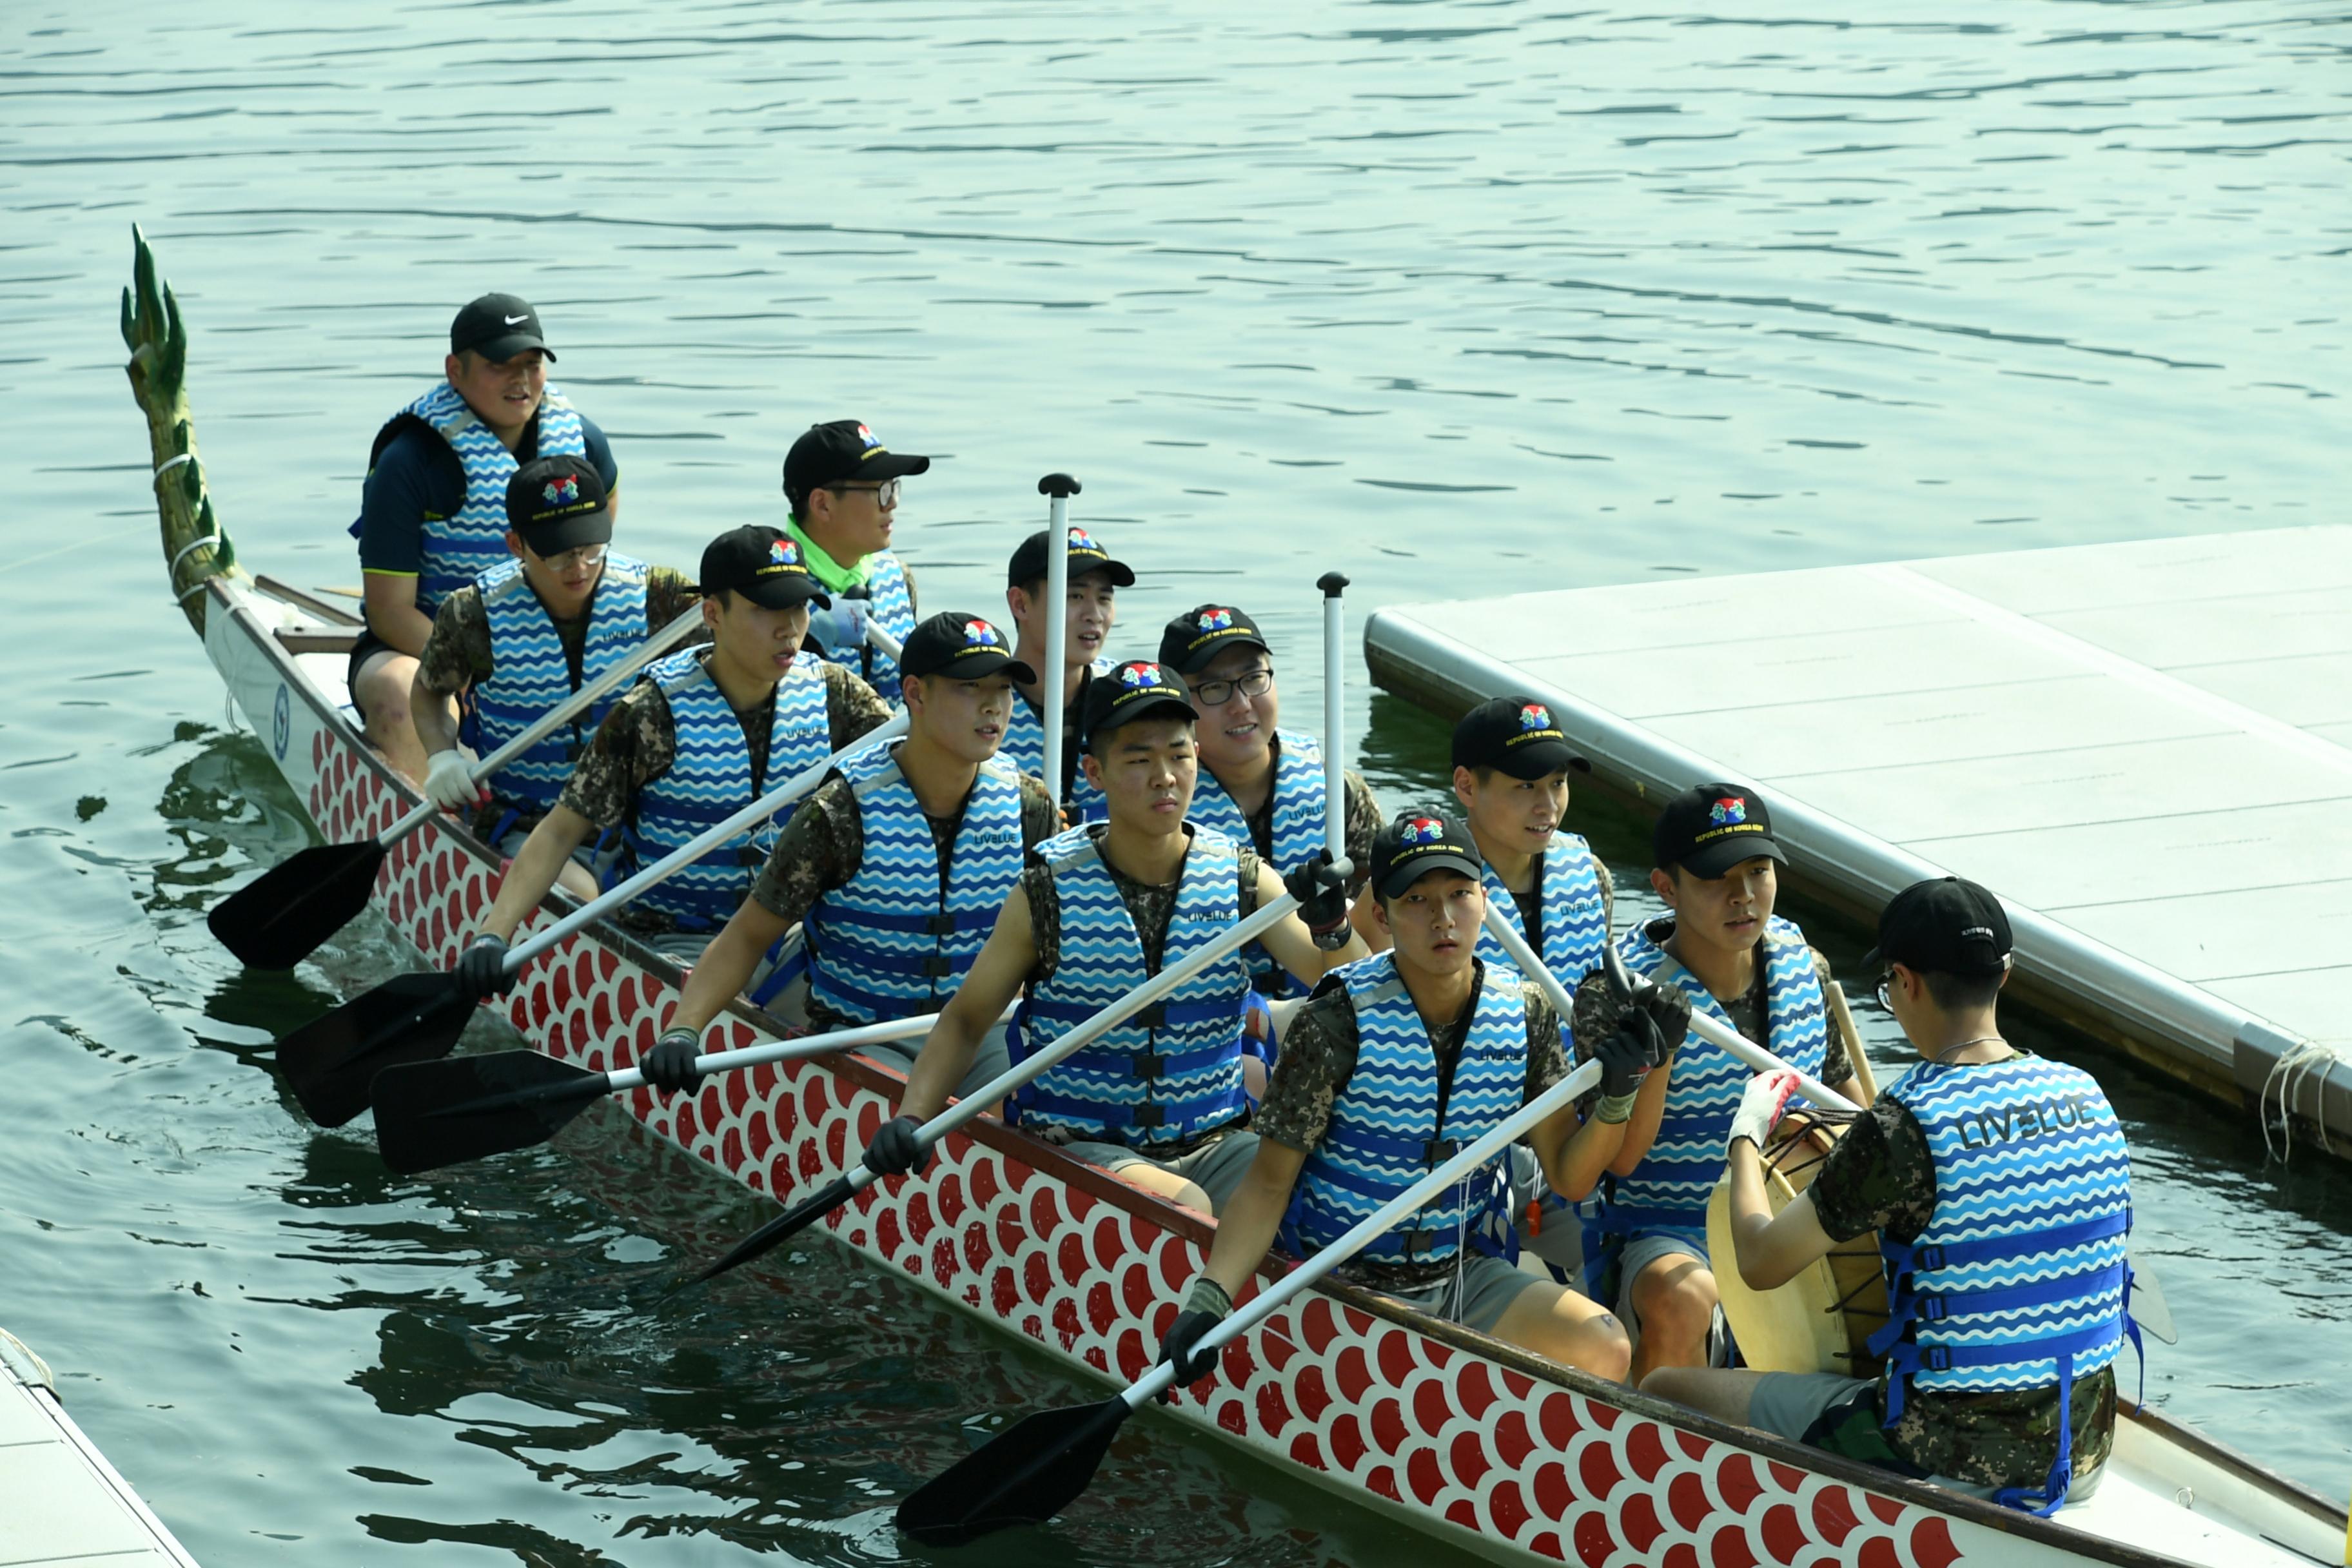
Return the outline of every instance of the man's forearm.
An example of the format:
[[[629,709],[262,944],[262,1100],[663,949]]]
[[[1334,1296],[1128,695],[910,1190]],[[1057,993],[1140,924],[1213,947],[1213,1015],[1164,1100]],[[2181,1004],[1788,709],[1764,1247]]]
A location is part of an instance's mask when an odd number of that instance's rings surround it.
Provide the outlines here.
[[[531,831],[501,880],[499,892],[478,928],[484,932],[510,942],[516,929],[535,910],[555,881],[563,865],[592,826],[584,818],[560,805]]]
[[[399,651],[413,657],[420,656],[434,628],[434,620],[416,608],[413,601],[404,605],[386,605],[363,599],[363,614],[369,628],[379,639]]]
[[[1550,1129],[1549,1155],[1540,1160],[1547,1178],[1555,1192],[1570,1202],[1580,1202],[1591,1192],[1625,1142],[1627,1123],[1608,1123],[1592,1117],[1580,1121],[1572,1106],[1549,1119],[1538,1131],[1539,1156],[1543,1154],[1543,1134]]]
[[[1746,1279],[1750,1263],[1760,1261],[1761,1239],[1772,1218],[1765,1193],[1760,1157],[1754,1142],[1742,1137],[1731,1143],[1727,1157],[1729,1227],[1733,1237],[1736,1265]]]
[[[961,1016],[961,1010],[951,1004],[927,1035],[908,1080],[898,1112],[927,1121],[940,1112],[971,1068],[981,1034]]]
[[[1217,1231],[1204,1271],[1233,1298],[1237,1299],[1270,1247],[1290,1200],[1290,1189],[1259,1178],[1254,1167],[1218,1219]]]
[[[454,695],[436,691],[425,682],[421,667],[418,675],[412,684],[410,701],[411,717],[420,742],[427,754],[456,749],[459,742],[456,722]]]
[[[749,931],[740,912],[712,940],[692,965],[668,1029],[688,1028],[699,1033],[749,982],[768,945]]]

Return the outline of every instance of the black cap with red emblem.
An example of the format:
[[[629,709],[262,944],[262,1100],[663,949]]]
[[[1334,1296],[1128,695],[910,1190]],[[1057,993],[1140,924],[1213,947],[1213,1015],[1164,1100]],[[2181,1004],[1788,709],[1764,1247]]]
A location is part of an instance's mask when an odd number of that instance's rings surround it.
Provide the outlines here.
[[[1769,812],[1759,795],[1747,786],[1719,781],[1696,785],[1666,802],[1653,830],[1654,865],[1662,870],[1678,866],[1698,879],[1714,879],[1748,859],[1762,856],[1785,864],[1787,858],[1773,838]]]

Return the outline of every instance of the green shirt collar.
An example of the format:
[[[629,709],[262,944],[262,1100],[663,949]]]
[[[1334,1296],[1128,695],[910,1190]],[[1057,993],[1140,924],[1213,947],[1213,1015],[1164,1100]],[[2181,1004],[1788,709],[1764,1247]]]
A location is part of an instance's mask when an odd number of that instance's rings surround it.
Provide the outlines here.
[[[863,584],[867,579],[873,556],[868,554],[845,564],[837,562],[805,532],[795,520],[788,520],[785,531],[802,548],[805,563],[813,575],[828,590],[843,591]]]

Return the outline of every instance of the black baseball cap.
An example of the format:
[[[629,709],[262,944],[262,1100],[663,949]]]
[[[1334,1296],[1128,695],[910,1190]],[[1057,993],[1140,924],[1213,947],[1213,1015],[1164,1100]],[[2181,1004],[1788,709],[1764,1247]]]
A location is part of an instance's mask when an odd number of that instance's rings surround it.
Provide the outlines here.
[[[1370,885],[1381,898],[1392,900],[1402,895],[1422,876],[1434,869],[1453,869],[1475,880],[1482,879],[1483,861],[1469,828],[1458,819],[1444,814],[1406,812],[1384,824],[1374,835],[1370,848]]]
[[[457,314],[450,331],[450,353],[455,353],[470,350],[493,362],[502,363],[529,349],[540,349],[551,363],[558,357],[546,346],[536,309],[518,296],[503,293],[489,293],[472,300]]]
[[[1898,962],[1918,972],[1984,977],[2000,972],[2013,945],[2011,930],[2000,900],[1981,885],[1956,877],[1918,881],[1897,893],[1882,910],[1877,926],[1877,944],[1863,960],[1865,970],[1876,970]]]
[[[1270,654],[1270,647],[1255,621],[1240,609],[1232,606],[1204,604],[1170,619],[1163,630],[1159,651],[1160,662],[1185,676],[1193,675],[1228,648],[1251,646]]]
[[[1474,707],[1457,722],[1452,736],[1452,763],[1457,767],[1495,769],[1519,780],[1539,779],[1567,769],[1590,772],[1590,763],[1575,752],[1555,721],[1549,705],[1528,695],[1498,697]]]
[[[1072,580],[1089,571],[1103,571],[1116,587],[1131,586],[1137,579],[1129,567],[1112,558],[1087,530],[1071,524],[1067,530],[1068,572]],[[1009,560],[1007,587],[1024,587],[1047,576],[1046,543],[1049,531],[1040,530],[1026,537]]]
[[[1103,732],[1148,716],[1157,715],[1195,721],[1199,716],[1174,671],[1152,661],[1130,660],[1087,681],[1081,727],[1085,745],[1091,752]]]
[[[608,543],[614,531],[606,489],[594,466],[580,457],[562,455],[537,458],[521,466],[508,482],[505,505],[509,523],[534,553],[545,557],[580,546]]]
[[[926,456],[894,453],[864,423],[852,419],[814,425],[793,444],[782,468],[783,492],[796,510],[813,489],[844,481],[874,482],[927,472],[932,459]]]
[[[1785,864],[1787,858],[1773,838],[1769,813],[1762,800],[1748,786],[1716,781],[1694,786],[1667,801],[1653,829],[1654,865],[1662,869],[1679,865],[1696,877],[1711,879],[1747,859],[1763,856]]]
[[[1014,658],[1002,634],[982,617],[960,613],[943,612],[928,617],[912,629],[903,642],[898,664],[904,675],[920,677],[944,673],[955,679],[975,679],[1001,673],[1010,674],[1017,682],[1033,683],[1038,679],[1029,665]]]
[[[723,590],[740,593],[758,605],[776,610],[809,603],[830,608],[830,598],[803,561],[799,543],[776,528],[755,524],[741,526],[717,536],[706,548],[701,557],[698,588],[707,596]]]

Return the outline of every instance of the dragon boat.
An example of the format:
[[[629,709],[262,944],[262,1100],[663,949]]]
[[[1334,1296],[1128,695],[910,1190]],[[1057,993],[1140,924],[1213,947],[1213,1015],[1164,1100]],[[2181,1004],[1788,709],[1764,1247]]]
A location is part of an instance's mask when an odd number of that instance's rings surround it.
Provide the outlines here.
[[[1327,1279],[1231,1347],[1205,1396],[1181,1390],[1166,1414],[1243,1454],[1455,1545],[1497,1560],[1623,1568],[1736,1568],[1762,1563],[1868,1568],[2097,1563],[2129,1568],[2296,1568],[2346,1561],[2346,1509],[2145,1406],[2122,1409],[2112,1459],[2094,1497],[2039,1519],[1700,1415]],[[1145,1373],[1190,1279],[1206,1262],[1213,1225],[986,1117],[945,1141],[927,1175],[879,1181],[824,1220],[835,1241],[994,1329],[1029,1340],[1085,1381],[1127,1383]],[[321,835],[335,842],[377,836],[418,804],[418,795],[362,742],[343,681],[357,620],[325,599],[243,568],[211,501],[185,399],[186,335],[177,305],[142,237],[121,316],[132,389],[147,417],[171,591],[247,723]],[[725,1073],[688,1096],[659,1097],[642,1088],[615,1098],[651,1132],[780,1204],[805,1194],[847,1168],[894,1106],[902,1079],[857,1058],[835,1055]],[[609,923],[592,923],[530,964],[512,993],[489,1004],[538,1051],[594,1071],[630,1066],[655,1043],[683,983],[677,967]],[[502,858],[444,816],[395,844],[378,874],[373,904],[431,966],[446,969],[495,891]],[[706,1035],[706,1050],[746,1047],[785,1036],[785,1026],[739,997]],[[539,931],[575,907],[558,891],[523,929]]]

